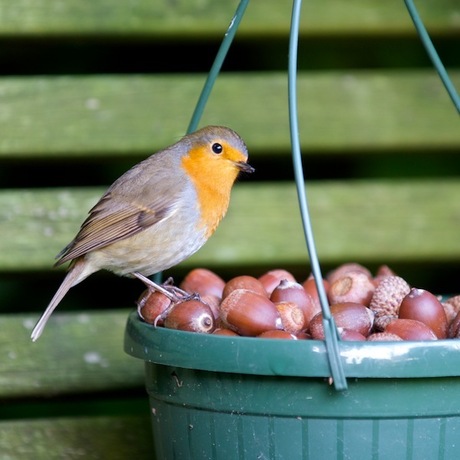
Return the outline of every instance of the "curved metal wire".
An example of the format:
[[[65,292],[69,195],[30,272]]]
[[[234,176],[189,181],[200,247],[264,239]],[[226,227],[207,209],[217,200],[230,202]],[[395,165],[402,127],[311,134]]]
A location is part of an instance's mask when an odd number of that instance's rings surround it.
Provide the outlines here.
[[[293,0],[289,45],[288,84],[289,120],[294,171],[298,198],[306,243],[323,313],[323,322],[330,369],[334,385],[336,390],[347,390],[347,382],[340,356],[339,337],[334,320],[331,314],[323,284],[321,271],[316,250],[306,196],[306,190],[302,164],[298,126],[296,85],[297,81],[297,61],[299,26],[302,0]],[[187,132],[187,134],[197,129],[199,122],[212,89],[248,4],[250,0],[241,0],[233,17],[219,49],[195,108]],[[407,8],[422,41],[434,65],[458,112],[460,112],[460,99],[434,47],[412,0],[404,0]]]
[[[232,19],[210,70],[202,91],[200,95],[187,130],[187,134],[196,130],[215,81],[219,73],[226,56],[237,30],[249,2],[249,0],[241,0]]]
[[[250,0],[241,0],[237,8],[218,51],[212,66],[209,72],[203,88],[199,97],[186,132],[188,134],[196,130],[215,82],[220,72],[221,68],[229,49],[237,30],[248,4]],[[152,278],[156,283],[161,283],[163,276],[162,271],[153,275]]]
[[[322,309],[325,338],[332,379],[336,390],[347,390],[347,383],[340,356],[338,332],[331,314],[322,280],[323,280],[316,250],[306,196],[306,190],[302,164],[299,137],[297,109],[297,93],[296,89],[297,75],[297,56],[300,15],[302,0],[294,0],[292,13],[289,46],[288,83],[289,116],[291,141],[294,170],[299,204],[306,243]]]
[[[434,46],[424,25],[412,0],[404,0],[407,8],[422,42],[430,58],[442,81],[454,105],[460,114],[460,98],[453,84],[450,79],[446,70],[441,60],[438,55]]]

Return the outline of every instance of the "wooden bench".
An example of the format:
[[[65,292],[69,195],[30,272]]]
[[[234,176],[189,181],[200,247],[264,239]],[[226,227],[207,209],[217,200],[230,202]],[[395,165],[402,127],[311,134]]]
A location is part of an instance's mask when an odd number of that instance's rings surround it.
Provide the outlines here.
[[[29,340],[31,329],[63,277],[63,271],[52,269],[54,255],[71,240],[88,211],[108,184],[136,162],[180,137],[186,129],[209,68],[238,2],[168,2],[105,0],[93,2],[43,0],[34,2],[0,0],[0,288],[0,350],[2,358],[0,373],[0,442],[2,459],[152,458],[152,443],[142,364],[124,354],[122,346],[126,317],[143,288],[139,282],[100,273],[71,291],[36,344]],[[301,137],[308,196],[319,257],[324,271],[345,261],[361,262],[373,269],[385,262],[413,284],[447,294],[458,291],[460,196],[460,132],[457,114],[424,51],[402,1],[373,2],[366,0],[349,2],[312,0],[303,6],[300,44],[298,84]],[[269,0],[250,4],[200,124],[227,124],[245,138],[256,174],[237,183],[228,216],[209,243],[191,259],[167,273],[178,281],[191,267],[207,266],[227,278],[241,273],[258,275],[271,268],[288,268],[301,280],[309,274],[309,264],[300,223],[290,153],[287,102],[287,47],[291,3]],[[459,33],[460,8],[453,0],[428,0],[417,6],[456,86],[460,88]]]

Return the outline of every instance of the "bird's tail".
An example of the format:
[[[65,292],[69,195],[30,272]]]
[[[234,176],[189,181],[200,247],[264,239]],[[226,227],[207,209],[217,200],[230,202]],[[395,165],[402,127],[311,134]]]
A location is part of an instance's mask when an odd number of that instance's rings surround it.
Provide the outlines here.
[[[62,283],[32,331],[31,338],[34,342],[40,337],[50,316],[71,287],[79,283],[89,275],[84,273],[84,271],[86,264],[84,259],[77,259],[71,267]]]

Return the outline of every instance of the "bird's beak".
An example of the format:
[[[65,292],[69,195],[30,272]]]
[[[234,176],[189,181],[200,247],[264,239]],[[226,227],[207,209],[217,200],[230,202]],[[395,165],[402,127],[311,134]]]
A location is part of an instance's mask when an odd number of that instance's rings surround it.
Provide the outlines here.
[[[247,163],[243,162],[235,162],[236,167],[242,172],[247,173],[253,173],[255,170],[252,166]]]

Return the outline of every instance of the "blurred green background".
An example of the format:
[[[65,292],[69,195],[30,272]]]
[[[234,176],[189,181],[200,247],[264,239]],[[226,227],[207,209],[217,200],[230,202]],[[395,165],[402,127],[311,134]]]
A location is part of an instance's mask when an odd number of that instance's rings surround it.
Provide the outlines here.
[[[209,70],[236,2],[228,2],[228,9],[220,8],[218,18],[208,11],[209,29],[203,26],[197,34],[186,30],[184,35],[170,35],[145,27],[135,31],[97,30],[97,26],[82,35],[73,34],[72,28],[41,33],[38,26],[27,28],[27,21],[16,20],[25,27],[15,32],[0,29],[0,77],[15,77],[124,74],[161,74],[182,73],[204,75]],[[433,69],[415,30],[399,26],[409,18],[402,1],[398,18],[387,18],[390,33],[385,34],[380,30],[338,27],[335,32],[326,33],[309,18],[307,8],[299,46],[299,70],[310,72],[417,69]],[[362,151],[349,151],[345,156],[336,151],[328,152],[311,150],[303,152],[308,161],[305,176],[307,180],[379,178],[403,179],[416,177],[457,178],[460,174],[460,163],[456,149],[447,147],[434,151],[429,148],[411,152],[396,149],[382,150],[376,155],[363,155]],[[0,171],[1,188],[42,188],[109,184],[128,168],[151,152],[120,152],[110,160],[104,155],[85,156],[66,158],[65,154],[46,159],[20,156],[3,159]],[[285,13],[277,28],[268,17],[264,31],[253,31],[243,23],[224,65],[223,72],[279,72],[287,69],[290,2],[282,2]],[[2,273],[0,277],[0,303],[5,311],[14,311],[16,303],[20,303],[22,311],[46,304],[63,276],[61,270],[47,273],[28,273],[27,278],[27,301],[24,297],[24,278],[17,278],[15,273]],[[127,279],[118,279],[116,293],[112,294],[113,275],[102,273],[85,281],[86,289],[75,289],[62,305],[63,309],[132,305],[139,292],[139,285]],[[457,285],[458,270],[454,264],[431,267],[429,275],[424,266],[400,263],[394,269],[416,281],[419,286],[441,292],[452,291]],[[257,171],[250,181],[293,180],[290,152],[286,150],[265,155],[256,151],[251,160]],[[447,69],[460,67],[460,26],[444,30],[435,14],[431,19],[433,41]],[[342,13],[335,11],[333,2],[323,10],[340,26]],[[251,15],[262,14],[263,6],[250,5]],[[456,9],[454,2],[444,1],[437,7]],[[268,267],[254,267],[255,275]],[[229,271],[221,275],[229,277],[239,273]],[[9,8],[0,2],[0,12]],[[152,106],[152,118],[158,115]],[[49,254],[51,267],[54,254]],[[176,276],[184,275],[179,269]],[[33,305],[29,294],[33,292]]]

